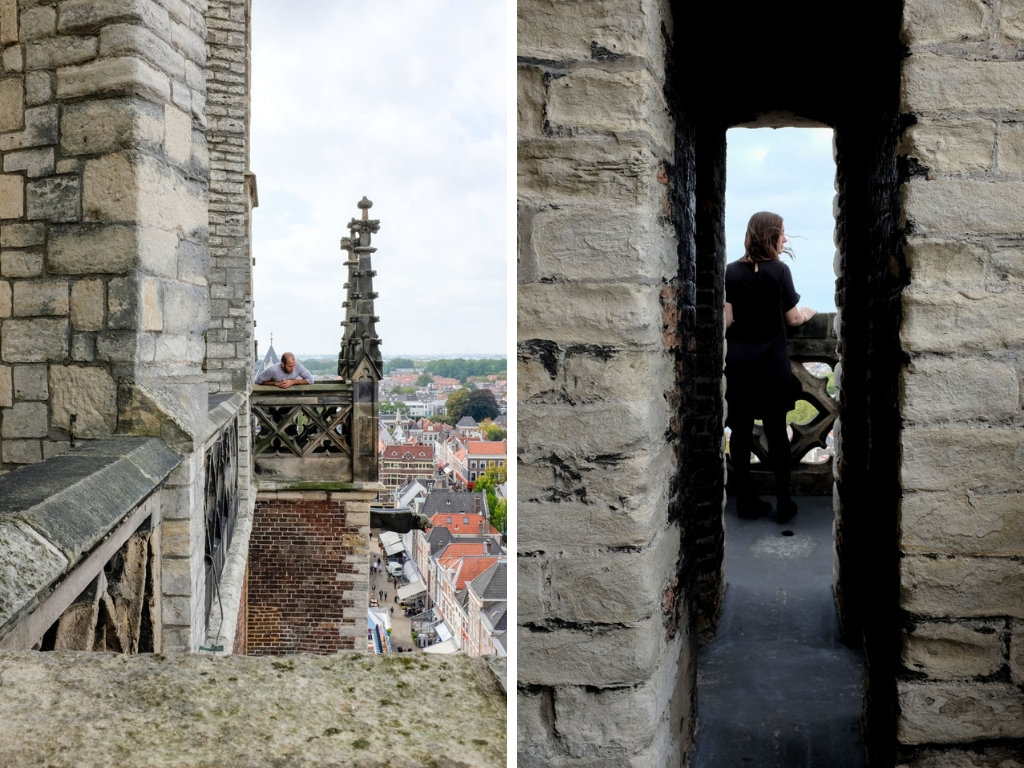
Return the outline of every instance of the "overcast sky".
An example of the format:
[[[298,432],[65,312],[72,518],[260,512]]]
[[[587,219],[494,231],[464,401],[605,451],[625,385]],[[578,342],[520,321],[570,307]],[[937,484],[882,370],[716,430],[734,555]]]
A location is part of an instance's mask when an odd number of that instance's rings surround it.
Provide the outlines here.
[[[363,194],[374,201],[370,216],[381,220],[381,231],[374,236],[378,325],[385,355],[417,353],[459,356],[506,351],[506,4],[473,0],[300,0],[252,0],[252,171],[256,173],[260,204],[253,218],[254,285],[259,352],[265,354],[272,330],[277,352],[337,355],[342,331],[345,271],[339,244]]]
[[[734,128],[727,133],[726,226],[727,257],[730,262],[742,257],[744,236],[749,216],[759,211],[766,210],[781,214],[789,242],[796,256],[794,260],[782,257],[792,270],[796,289],[801,295],[800,303],[823,312],[835,312],[834,295],[835,278],[833,263],[835,249],[833,237],[834,223],[832,208],[834,193],[835,164],[832,157],[832,129],[752,129]]]

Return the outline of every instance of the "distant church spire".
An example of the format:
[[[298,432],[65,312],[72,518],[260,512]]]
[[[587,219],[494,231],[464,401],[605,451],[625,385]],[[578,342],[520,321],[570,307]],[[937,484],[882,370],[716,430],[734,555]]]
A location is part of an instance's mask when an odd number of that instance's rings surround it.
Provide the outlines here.
[[[379,319],[374,313],[374,300],[378,294],[373,291],[373,277],[377,274],[371,267],[371,256],[377,249],[371,246],[371,236],[379,231],[380,225],[379,220],[370,220],[367,215],[373,203],[364,196],[358,205],[362,213],[361,219],[353,219],[349,221],[350,236],[341,239],[341,249],[347,253],[348,281],[344,286],[347,291],[346,300],[342,305],[345,310],[344,332],[338,364],[338,374],[344,379],[354,381],[379,381],[382,377],[382,359],[380,349],[381,340],[377,335],[375,324]]]

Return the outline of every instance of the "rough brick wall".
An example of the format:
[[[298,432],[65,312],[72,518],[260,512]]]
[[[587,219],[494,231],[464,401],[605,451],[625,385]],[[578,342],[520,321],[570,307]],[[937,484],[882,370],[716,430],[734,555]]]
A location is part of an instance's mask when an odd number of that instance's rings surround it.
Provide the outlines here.
[[[680,617],[679,557],[681,532],[672,479],[678,460],[671,436],[677,379],[679,262],[669,186],[677,135],[664,93],[671,20],[665,3],[647,0],[605,0],[580,4],[531,0],[519,3],[519,215],[520,255],[518,280],[519,388],[518,660],[519,765],[591,764],[599,757],[623,765],[680,765],[693,723],[688,714],[692,676],[693,643],[686,615]]]
[[[249,165],[249,70],[250,0],[211,0],[206,16],[208,55],[205,69],[207,130],[210,164],[210,236],[209,245],[211,314],[204,367],[210,392],[250,391],[254,366],[252,279],[252,261],[250,243],[250,196],[246,175]]]
[[[249,548],[247,650],[249,655],[269,655],[302,652],[325,654],[364,647],[366,630],[366,604],[368,568],[367,546],[360,516],[349,509],[354,503],[328,498],[327,494],[277,492],[258,494]]]
[[[683,583],[690,591],[699,640],[709,639],[717,629],[725,588],[724,559],[725,537],[723,514],[725,499],[725,471],[723,427],[725,417],[724,348],[725,190],[726,146],[724,126],[711,122],[694,128],[695,203],[693,235],[680,230],[680,242],[690,237],[695,240],[693,267],[687,268],[691,314],[684,314],[680,388],[683,395],[680,402],[681,510],[685,510],[684,531],[685,570]],[[681,184],[676,197],[681,197],[685,189]],[[686,221],[685,217],[677,216],[676,221]]]

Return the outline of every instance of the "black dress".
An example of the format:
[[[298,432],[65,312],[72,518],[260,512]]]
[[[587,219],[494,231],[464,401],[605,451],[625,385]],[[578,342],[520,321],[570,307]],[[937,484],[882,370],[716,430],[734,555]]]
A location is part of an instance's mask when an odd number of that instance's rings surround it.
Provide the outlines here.
[[[785,313],[797,305],[800,297],[794,287],[791,273],[787,265],[778,260],[757,262],[757,272],[753,263],[738,261],[728,264],[726,271],[726,301],[732,305],[733,322],[726,334],[727,346],[726,366],[727,394],[730,416],[752,410],[761,418],[766,413],[786,413],[794,408],[795,398],[787,342]]]

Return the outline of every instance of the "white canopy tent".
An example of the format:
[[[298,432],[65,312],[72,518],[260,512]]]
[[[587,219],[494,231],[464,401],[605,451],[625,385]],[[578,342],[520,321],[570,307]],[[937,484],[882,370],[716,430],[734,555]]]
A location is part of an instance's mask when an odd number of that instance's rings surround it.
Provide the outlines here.
[[[411,583],[398,589],[397,593],[397,597],[400,602],[417,595],[426,592],[426,587],[423,581],[417,579]]]
[[[379,535],[379,539],[384,548],[387,555],[392,555],[400,553],[404,551],[405,547],[398,534],[390,531],[382,531]]]
[[[452,639],[450,639],[431,645],[427,646],[422,649],[424,653],[441,654],[454,654],[459,652],[459,650]]]

